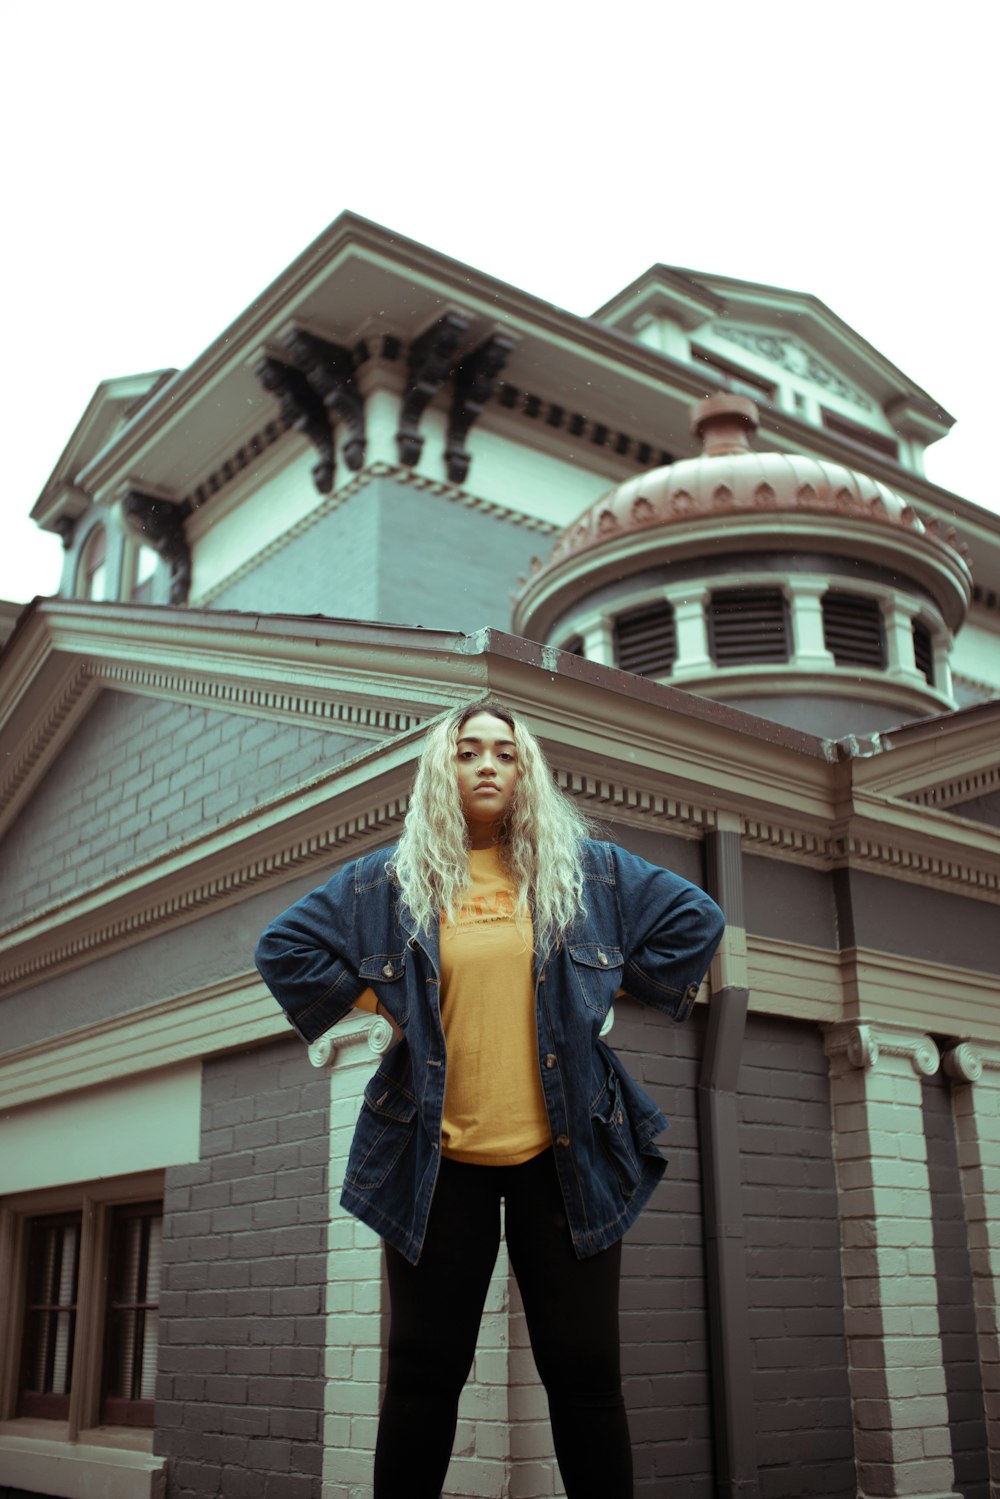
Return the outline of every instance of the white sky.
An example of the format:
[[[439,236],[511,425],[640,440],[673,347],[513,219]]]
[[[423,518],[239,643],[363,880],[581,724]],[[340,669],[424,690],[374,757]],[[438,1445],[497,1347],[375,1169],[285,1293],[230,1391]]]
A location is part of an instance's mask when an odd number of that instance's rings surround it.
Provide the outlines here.
[[[996,418],[986,401],[997,338],[995,53],[981,0],[796,3],[526,3],[283,0],[173,0],[168,4],[57,1],[6,7],[0,80],[7,338],[1,373],[6,436],[0,510],[0,598],[22,600],[57,588],[61,545],[35,527],[27,515],[99,380],[189,362],[342,210],[346,207],[583,315],[656,260],[814,292],[959,419],[955,431],[927,455],[931,479],[995,511],[1000,503],[990,459]]]

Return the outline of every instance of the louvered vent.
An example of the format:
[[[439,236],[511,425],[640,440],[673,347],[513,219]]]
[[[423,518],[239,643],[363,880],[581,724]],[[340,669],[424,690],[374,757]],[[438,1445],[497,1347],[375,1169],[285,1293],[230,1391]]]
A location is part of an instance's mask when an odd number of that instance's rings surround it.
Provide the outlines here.
[[[869,597],[831,591],[823,599],[822,606],[824,645],[833,654],[836,665],[859,665],[881,670],[885,668],[885,653],[881,611],[878,600]]]
[[[565,644],[560,647],[563,652],[581,657],[585,655],[583,638],[579,635],[575,635],[568,640]]]
[[[934,673],[933,642],[930,630],[922,621],[914,619],[912,628],[914,652],[916,667],[924,676],[929,685],[934,686]]]
[[[676,658],[676,640],[674,610],[669,604],[662,603],[619,616],[615,623],[615,645],[616,663],[620,669],[647,676],[665,675],[670,672]]]
[[[786,662],[789,655],[788,611],[784,596],[780,589],[748,588],[718,591],[712,595],[709,613],[709,627],[712,656],[716,665],[737,665],[748,663]]]

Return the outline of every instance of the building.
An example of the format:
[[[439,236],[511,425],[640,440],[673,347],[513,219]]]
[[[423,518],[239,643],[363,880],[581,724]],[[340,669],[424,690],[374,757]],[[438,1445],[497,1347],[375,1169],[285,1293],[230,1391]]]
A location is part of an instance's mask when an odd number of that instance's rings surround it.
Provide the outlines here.
[[[578,318],[348,214],[341,217],[190,368],[104,382],[83,415],[32,514],[67,547],[60,595],[0,616],[9,637],[0,660],[0,837],[0,1496],[340,1499],[366,1494],[378,1404],[383,1304],[378,1240],[335,1206],[353,1120],[382,1038],[362,1014],[305,1055],[252,969],[252,943],[268,918],[337,863],[396,837],[424,725],[442,709],[492,690],[529,714],[563,787],[618,841],[705,884],[726,908],[730,928],[692,1022],[676,1029],[625,1000],[611,1039],[672,1119],[667,1182],[627,1242],[622,1332],[641,1496],[989,1495],[1000,1482],[1000,1341],[993,1253],[1000,1238],[1000,1025],[996,1017],[1000,880],[1000,519],[928,482],[920,457],[952,419],[815,297],[657,265],[590,318]],[[501,1257],[446,1492],[453,1496],[549,1496],[560,1492],[516,1296]]]

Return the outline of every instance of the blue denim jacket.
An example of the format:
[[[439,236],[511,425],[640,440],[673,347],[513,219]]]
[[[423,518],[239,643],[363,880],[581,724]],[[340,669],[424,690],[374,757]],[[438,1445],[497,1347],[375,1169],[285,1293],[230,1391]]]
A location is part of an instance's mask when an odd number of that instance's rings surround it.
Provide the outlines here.
[[[667,1121],[598,1034],[619,988],[678,1021],[687,1018],[724,927],[722,911],[700,888],[609,843],[589,840],[585,847],[585,909],[560,946],[534,957],[539,1068],[561,1187],[575,1250],[581,1259],[615,1243],[636,1219],[666,1167],[653,1139]],[[447,1062],[439,1002],[439,930],[413,930],[386,865],[394,850],[385,848],[348,865],[277,918],[262,935],[255,952],[258,968],[299,1034],[310,1043],[348,1013],[361,993],[370,987],[404,1036],[368,1082],[351,1149],[341,1202],[414,1264],[419,1258],[438,1172]]]

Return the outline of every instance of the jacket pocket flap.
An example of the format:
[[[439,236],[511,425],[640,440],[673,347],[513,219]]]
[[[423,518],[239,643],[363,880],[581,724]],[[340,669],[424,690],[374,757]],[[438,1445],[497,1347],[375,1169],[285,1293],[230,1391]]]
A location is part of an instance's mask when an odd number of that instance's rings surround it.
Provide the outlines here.
[[[405,971],[405,952],[394,954],[377,954],[364,958],[359,965],[359,977],[369,983],[387,983],[403,978]]]
[[[580,944],[569,947],[570,955],[573,961],[584,966],[605,970],[623,967],[623,957],[620,948],[601,944]]]
[[[415,1098],[401,1090],[397,1085],[380,1073],[376,1073],[369,1081],[365,1089],[365,1103],[374,1112],[387,1118],[408,1123],[417,1113],[417,1103]]]

